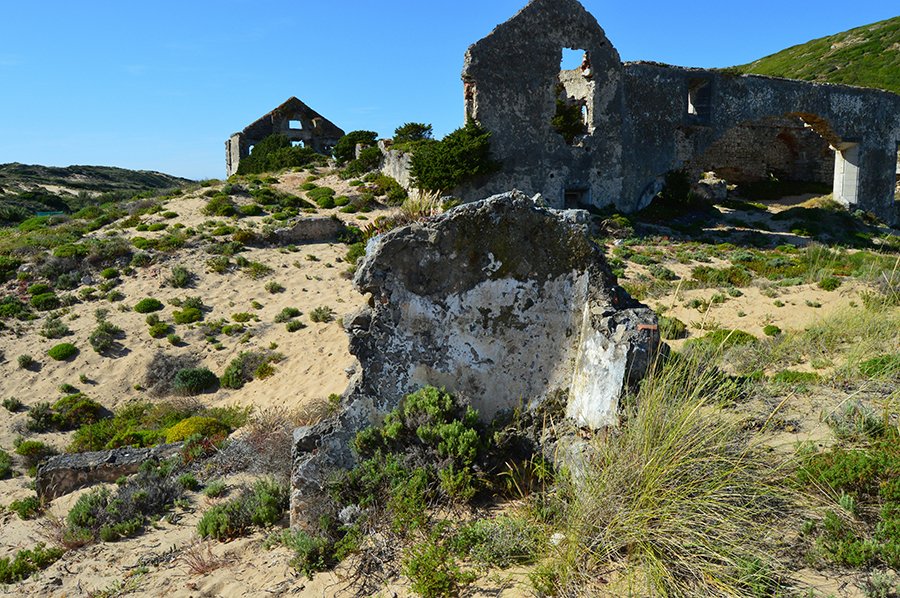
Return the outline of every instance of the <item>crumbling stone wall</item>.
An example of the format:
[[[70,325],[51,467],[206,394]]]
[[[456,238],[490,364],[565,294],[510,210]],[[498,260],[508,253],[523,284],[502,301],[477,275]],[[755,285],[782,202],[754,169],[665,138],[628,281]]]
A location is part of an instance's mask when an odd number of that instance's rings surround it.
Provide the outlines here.
[[[240,132],[233,134],[226,142],[226,165],[227,177],[236,174],[241,159],[249,156],[252,147],[267,137],[277,133],[283,135],[293,143],[299,143],[311,148],[318,153],[328,155],[339,139],[344,135],[344,131],[293,96],[284,103],[246,127]]]
[[[834,152],[827,141],[797,118],[783,118],[773,117],[736,126],[728,131],[706,149],[701,155],[691,158],[686,164],[696,179],[703,172],[714,172],[720,177],[734,184],[748,183],[765,180],[772,176],[781,181],[826,183],[832,185],[834,177]]]
[[[492,154],[504,164],[500,172],[455,190],[465,201],[516,187],[530,194],[539,192],[555,207],[578,204],[600,207],[612,204],[627,213],[645,207],[660,189],[666,172],[684,168],[700,171],[713,163],[747,156],[756,144],[757,153],[743,175],[763,175],[764,170],[823,180],[832,172],[835,199],[850,208],[868,210],[888,222],[900,226],[900,212],[894,199],[897,144],[900,140],[900,96],[885,91],[677,67],[645,62],[623,64],[596,21],[577,0],[533,0],[515,16],[468,49],[463,73],[466,113],[492,133]],[[585,103],[587,132],[569,146],[551,125],[560,84],[568,100]],[[760,124],[783,119],[802,120],[810,130],[771,142]],[[582,69],[560,72],[562,48],[586,49],[586,62]],[[823,151],[824,143],[829,144],[831,155]]]
[[[343,412],[336,418],[295,433],[292,520],[299,525],[329,470],[353,465],[350,442],[358,430],[377,423],[407,395],[427,385],[444,387],[475,408],[486,421],[516,408],[537,409],[552,396],[568,395],[565,412],[573,426],[597,429],[617,425],[618,398],[629,381],[638,379],[647,371],[660,343],[654,313],[628,296],[611,273],[601,250],[588,237],[586,211],[561,212],[541,207],[519,192],[513,192],[453,209],[435,220],[394,230],[372,241],[354,281],[359,291],[371,295],[367,306],[344,322],[350,336],[350,351],[360,360],[360,368],[343,402]]]

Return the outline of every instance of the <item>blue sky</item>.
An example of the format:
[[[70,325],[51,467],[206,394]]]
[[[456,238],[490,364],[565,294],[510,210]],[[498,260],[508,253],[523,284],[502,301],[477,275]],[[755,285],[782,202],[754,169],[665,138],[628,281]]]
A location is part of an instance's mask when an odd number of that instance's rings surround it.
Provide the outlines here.
[[[526,0],[194,0],[141,2],[129,0],[0,0],[0,163],[17,161],[52,165],[95,164],[162,171],[191,178],[224,177],[224,139],[294,94],[347,131],[364,128],[388,137],[396,126],[409,121],[431,122],[438,137],[463,124],[461,71],[465,49],[520,9]],[[595,15],[624,60],[650,60],[688,66],[718,67],[744,63],[798,43],[897,15],[896,0],[844,2],[795,0],[740,2],[697,0],[690,2],[583,0],[585,7]]]

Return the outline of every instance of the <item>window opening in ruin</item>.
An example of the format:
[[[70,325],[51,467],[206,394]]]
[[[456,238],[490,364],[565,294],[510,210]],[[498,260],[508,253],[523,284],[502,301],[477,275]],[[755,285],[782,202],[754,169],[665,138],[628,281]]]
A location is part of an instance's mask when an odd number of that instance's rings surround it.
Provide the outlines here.
[[[900,201],[900,141],[897,141],[896,145],[897,149],[897,155],[895,187],[895,201]]]
[[[303,128],[302,122],[299,120],[290,120],[289,123],[289,129],[294,130],[302,130]]]
[[[567,48],[562,48],[562,57],[560,70],[573,70],[581,68],[586,56],[586,52],[582,50]]]
[[[709,79],[689,79],[687,103],[687,113],[698,120],[705,121],[709,119],[711,111],[711,89]]]
[[[582,105],[581,108],[582,120],[586,128],[590,125],[590,121],[588,109],[586,105]]]
[[[254,145],[250,145],[248,148],[248,154],[252,153],[253,150],[255,146]]]
[[[576,188],[568,188],[565,190],[564,197],[565,207],[568,209],[573,209],[588,206],[590,205],[590,189],[586,188],[578,187]]]
[[[305,145],[304,141],[300,140],[296,140],[291,142],[292,147],[305,147]]]
[[[561,90],[561,96],[557,96],[556,103],[556,112],[554,116],[551,120],[551,124],[554,128],[564,139],[567,144],[574,145],[577,138],[587,133],[587,109],[584,104],[576,101],[572,98],[567,97],[564,90]]]

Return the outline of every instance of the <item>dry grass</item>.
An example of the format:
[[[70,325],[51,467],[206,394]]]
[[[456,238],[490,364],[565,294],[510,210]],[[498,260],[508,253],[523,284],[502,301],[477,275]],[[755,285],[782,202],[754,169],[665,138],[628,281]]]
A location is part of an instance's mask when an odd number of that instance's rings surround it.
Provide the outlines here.
[[[184,548],[178,559],[186,565],[190,573],[194,575],[205,575],[213,571],[228,565],[232,559],[229,555],[218,556],[213,553],[212,548],[213,543],[208,541],[205,542],[198,539]]]

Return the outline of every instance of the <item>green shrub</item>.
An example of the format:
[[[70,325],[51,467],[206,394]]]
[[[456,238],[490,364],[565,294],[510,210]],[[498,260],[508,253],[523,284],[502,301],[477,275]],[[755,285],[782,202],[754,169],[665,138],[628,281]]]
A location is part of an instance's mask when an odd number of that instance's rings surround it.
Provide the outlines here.
[[[40,441],[32,440],[25,440],[18,443],[15,449],[16,454],[20,455],[24,459],[26,466],[30,468],[35,466],[46,459],[57,454],[57,451],[48,445]]]
[[[178,477],[177,481],[185,490],[190,491],[195,491],[200,488],[200,483],[193,474],[189,473],[185,473]]]
[[[80,352],[72,343],[60,343],[48,350],[48,356],[57,361],[63,361],[68,360],[76,356]]]
[[[176,266],[171,269],[171,276],[167,279],[167,283],[174,288],[186,288],[191,285],[194,278],[194,275],[187,269],[181,266]]]
[[[19,516],[20,519],[25,520],[36,518],[43,510],[43,506],[37,496],[33,496],[14,501],[7,507]]]
[[[773,337],[780,335],[782,331],[778,326],[773,325],[769,324],[771,325],[767,325],[763,328],[763,332],[766,336]]]
[[[100,276],[105,279],[108,280],[114,279],[119,277],[120,273],[118,269],[113,267],[103,269],[100,273]]]
[[[27,354],[22,354],[17,357],[17,363],[19,368],[22,369],[29,370],[35,367],[37,363],[34,358]]]
[[[13,472],[12,465],[12,460],[9,454],[4,451],[0,448],[0,480],[4,480],[11,477]]]
[[[42,283],[35,283],[28,287],[27,291],[30,296],[42,295],[47,294],[52,292],[52,288],[48,284]]]
[[[215,194],[202,209],[203,214],[209,216],[230,217],[237,215],[237,208],[233,202],[227,194]]]
[[[192,307],[186,307],[182,310],[175,310],[173,313],[173,319],[176,324],[188,324],[198,322],[203,319],[203,314],[200,309]]]
[[[106,355],[117,349],[120,345],[116,341],[124,336],[124,330],[103,319],[98,322],[97,326],[92,332],[89,337],[89,343],[96,352],[102,355]]]
[[[213,438],[223,436],[227,436],[230,432],[229,428],[224,424],[215,418],[202,416],[195,416],[183,420],[170,428],[166,432],[166,442],[171,443],[183,441],[193,436],[198,435],[204,438]]]
[[[350,132],[338,140],[333,149],[333,156],[340,165],[354,159],[356,155],[356,146],[361,145],[364,147],[375,145],[377,138],[377,133],[372,131],[359,130]]]
[[[208,498],[217,498],[225,495],[227,491],[227,487],[224,481],[220,480],[216,480],[207,484],[203,491],[204,496]]]
[[[342,170],[341,175],[344,178],[349,178],[358,177],[362,175],[376,170],[380,167],[383,157],[381,150],[377,147],[369,147],[364,149],[359,153],[359,157],[353,160]]]
[[[841,280],[836,277],[830,276],[821,279],[818,284],[819,288],[828,291],[833,291],[837,289],[841,284]]]
[[[40,543],[30,550],[19,550],[12,559],[8,557],[0,558],[0,584],[12,584],[26,579],[35,573],[47,568],[63,555],[63,550],[59,548],[45,548],[44,543]]]
[[[545,533],[540,527],[523,518],[503,515],[494,519],[480,519],[463,526],[458,530],[451,544],[455,552],[461,556],[466,557],[482,565],[506,568],[515,565],[529,565],[537,560],[545,547]]]
[[[55,425],[54,413],[49,403],[45,402],[38,402],[28,409],[28,421],[26,425],[28,430],[38,432],[44,432],[54,429]]]
[[[299,309],[292,307],[286,307],[278,314],[276,316],[274,320],[275,323],[284,323],[289,321],[294,318],[298,317],[303,314]]]
[[[414,183],[421,189],[436,191],[449,191],[469,179],[489,174],[499,169],[499,164],[490,158],[490,133],[480,127],[473,121],[469,121],[465,126],[449,134],[441,141],[424,141],[417,144],[411,160],[411,173]]]
[[[214,390],[218,385],[218,377],[207,368],[186,368],[178,371],[173,380],[173,389],[176,393],[188,396],[193,396],[210,390]]]
[[[334,189],[327,187],[318,187],[307,192],[307,196],[317,204],[321,208],[327,209],[335,207],[334,197],[335,193]]]
[[[673,340],[682,338],[686,335],[687,329],[687,325],[682,321],[676,317],[658,316],[660,337],[665,340]]]
[[[145,298],[138,302],[134,307],[134,311],[138,313],[145,314],[155,312],[163,309],[163,303],[155,298]]]
[[[317,323],[327,323],[334,320],[334,311],[329,307],[325,306],[321,306],[314,309],[310,312],[310,321]]]
[[[100,404],[80,392],[67,396],[54,403],[52,408],[54,412],[53,421],[56,428],[64,431],[78,428],[82,426],[95,423],[106,416],[107,412]]]
[[[573,103],[561,97],[556,97],[556,112],[551,120],[551,124],[556,131],[561,135],[567,144],[572,145],[576,137],[587,133],[587,125],[582,114],[582,106],[577,103]],[[557,94],[565,96],[564,89],[560,83],[557,89]]]
[[[283,360],[284,356],[278,353],[268,352],[257,352],[243,352],[228,365],[221,378],[221,385],[226,388],[238,389],[242,388],[244,384],[254,379],[255,374],[263,364],[276,363]]]
[[[291,333],[298,331],[306,327],[303,323],[297,320],[292,320],[287,322],[285,326],[287,331]]]
[[[30,301],[30,305],[36,309],[42,311],[46,311],[56,309],[60,307],[61,303],[58,297],[54,293],[50,292],[49,293],[45,293],[31,297]]]
[[[24,408],[24,404],[20,399],[13,397],[2,400],[2,405],[5,409],[11,413],[16,413],[20,411]]]
[[[157,339],[165,337],[169,334],[171,328],[169,324],[164,322],[157,322],[150,325],[149,329],[149,333],[151,337]]]
[[[302,530],[284,530],[276,538],[278,543],[294,551],[294,556],[289,563],[302,574],[311,579],[314,573],[327,570],[333,563],[333,545],[327,538],[311,536]]]
[[[260,480],[255,483],[252,489],[246,490],[238,497],[216,506],[205,513],[198,524],[198,534],[204,538],[208,537],[222,541],[245,535],[254,525],[260,527],[270,527],[281,519],[288,505],[288,492],[286,488],[271,480]]]
[[[269,136],[255,145],[250,155],[240,161],[238,173],[242,175],[275,171],[284,168],[297,168],[317,163],[322,163],[326,160],[325,156],[318,154],[310,148],[302,147],[292,147],[291,143],[286,136],[277,134]]]
[[[282,293],[286,290],[284,286],[275,281],[271,281],[265,284],[265,290],[272,294]]]
[[[463,574],[446,544],[433,534],[429,539],[412,547],[408,552],[403,563],[403,573],[410,579],[412,590],[425,598],[438,598],[451,597],[460,595],[461,586],[471,582],[474,576],[470,574]]]
[[[744,331],[738,330],[714,330],[699,339],[688,341],[688,346],[695,347],[705,347],[715,349],[724,349],[736,346],[752,344],[758,342],[756,337]]]

